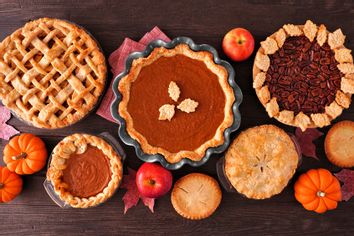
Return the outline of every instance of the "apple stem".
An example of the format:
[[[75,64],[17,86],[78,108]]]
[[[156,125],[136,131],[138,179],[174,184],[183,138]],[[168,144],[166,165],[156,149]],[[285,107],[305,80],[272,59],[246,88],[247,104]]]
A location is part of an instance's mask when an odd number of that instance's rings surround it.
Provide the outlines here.
[[[12,160],[18,160],[24,158],[28,157],[26,156],[28,155],[24,152],[23,152],[18,155],[12,156]]]
[[[150,178],[149,183],[150,185],[154,185],[155,183],[155,181],[151,179]]]
[[[4,184],[2,183],[0,183],[0,188],[1,190],[4,186]]]

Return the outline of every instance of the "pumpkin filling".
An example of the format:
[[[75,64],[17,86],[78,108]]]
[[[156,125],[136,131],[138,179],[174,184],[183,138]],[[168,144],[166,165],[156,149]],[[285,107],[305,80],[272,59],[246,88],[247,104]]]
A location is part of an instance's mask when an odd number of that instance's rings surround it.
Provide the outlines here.
[[[215,134],[217,129],[223,121],[226,98],[224,93],[219,83],[217,75],[207,68],[204,62],[187,57],[183,55],[176,55],[171,57],[161,57],[149,65],[142,68],[136,79],[132,84],[130,92],[130,97],[127,108],[134,122],[134,129],[144,136],[150,145],[163,148],[168,151],[173,153],[182,150],[187,150],[192,151],[199,147],[208,140],[212,139]],[[173,117],[170,121],[166,120],[159,120],[159,109],[162,105],[167,104],[175,105],[177,107],[180,102],[189,98],[191,98],[199,103],[195,112],[189,113],[176,111]],[[172,100],[167,91],[171,81],[175,82],[182,91],[177,101]]]
[[[71,154],[69,159],[66,160],[67,167],[63,170],[63,181],[67,186],[67,190],[74,196],[82,198],[87,198],[96,195],[101,192],[106,188],[108,184],[111,179],[111,172],[109,164],[109,160],[102,151],[95,147],[88,145],[86,151],[81,154]]]

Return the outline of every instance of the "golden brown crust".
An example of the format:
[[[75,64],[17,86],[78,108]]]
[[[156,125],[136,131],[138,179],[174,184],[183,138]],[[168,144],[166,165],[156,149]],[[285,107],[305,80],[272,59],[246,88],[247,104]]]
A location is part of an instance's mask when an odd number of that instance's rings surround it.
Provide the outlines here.
[[[279,193],[285,188],[295,172],[299,161],[299,155],[291,138],[281,129],[273,125],[263,125],[250,128],[244,131],[233,141],[225,155],[225,172],[228,179],[237,191],[249,198],[258,199],[263,199],[268,198]]]
[[[74,134],[64,138],[63,140],[59,142],[53,150],[51,162],[47,172],[47,178],[52,184],[56,193],[61,199],[72,207],[77,208],[86,208],[95,206],[105,201],[112,196],[120,183],[122,178],[123,169],[121,158],[106,141],[101,138],[92,135],[84,134]],[[97,148],[102,151],[104,155],[108,158],[110,164],[111,178],[106,188],[100,193],[95,196],[92,196],[88,198],[80,198],[72,195],[70,192],[66,191],[65,184],[62,180],[63,171],[66,167],[66,159],[70,158],[70,155],[74,153],[80,154],[86,151],[87,145],[90,145]]]
[[[0,45],[0,98],[5,106],[10,109],[20,118],[39,128],[61,128],[72,124],[83,118],[87,113],[93,109],[104,89],[106,78],[106,64],[104,56],[91,36],[79,27],[66,21],[48,18],[40,18],[25,25],[4,39]]]
[[[215,179],[207,175],[198,173],[193,173],[185,176],[178,180],[175,184],[171,194],[171,201],[173,206],[177,213],[184,217],[188,219],[194,220],[198,220],[206,218],[213,214],[219,205],[221,201],[222,197],[222,193],[218,183]]]
[[[178,162],[184,158],[190,159],[194,161],[198,161],[202,159],[206,151],[210,147],[215,147],[221,145],[224,141],[224,135],[223,137],[224,130],[231,126],[233,122],[233,115],[232,108],[235,98],[233,91],[227,80],[228,74],[225,68],[214,63],[212,54],[206,51],[202,51],[196,52],[190,49],[188,45],[184,44],[181,44],[172,49],[167,49],[162,47],[154,49],[148,57],[144,58],[139,58],[133,61],[131,70],[129,74],[122,78],[118,88],[122,95],[122,101],[120,102],[118,110],[120,115],[125,119],[127,127],[127,131],[131,137],[139,142],[143,151],[149,154],[162,154],[169,163],[174,163]],[[203,61],[209,69],[218,76],[220,84],[225,95],[226,99],[224,112],[225,118],[218,128],[213,138],[205,141],[206,142],[193,151],[182,150],[176,153],[172,153],[160,147],[153,146],[149,144],[147,139],[144,136],[134,129],[133,120],[128,111],[127,106],[129,101],[130,89],[131,84],[135,81],[142,68],[152,63],[162,56],[171,57],[178,54],[182,54],[193,59]]]
[[[336,165],[340,167],[346,168],[350,168],[354,167],[354,122],[347,120],[336,123],[334,126],[331,127],[326,136],[324,146],[326,155],[329,161]]]
[[[305,25],[286,25],[282,28],[267,38],[268,42],[270,38],[279,41],[279,35],[281,32],[282,38],[280,43],[281,47],[285,39],[284,38],[284,31],[286,36],[287,37],[294,35],[304,35],[309,38],[310,41],[316,40],[321,45],[329,40],[331,41],[332,49],[336,54],[335,58],[339,64],[338,66],[345,75],[342,79],[342,91],[346,92],[345,94],[350,100],[352,90],[353,78],[348,78],[353,72],[352,71],[354,67],[350,50],[343,45],[345,37],[340,30],[336,30],[335,33],[329,33],[324,25],[317,26],[308,20]],[[303,130],[307,128],[315,128],[330,125],[331,121],[341,114],[341,112],[333,112],[334,104],[328,109],[329,105],[325,107],[326,112],[321,114],[320,116],[326,118],[319,121],[320,114],[312,115],[305,117],[294,117],[291,119],[283,119],[282,112],[287,110],[282,110],[275,116],[274,112],[269,114],[270,117],[273,117],[284,124],[292,126],[299,127]],[[261,87],[258,85],[255,89],[258,97],[264,107],[266,108],[268,102],[271,98],[263,96],[268,96],[269,92],[265,86]],[[260,68],[255,60],[253,67],[253,81],[258,82],[259,78],[258,74],[262,73],[266,73],[267,70]],[[264,48],[260,47],[256,55],[266,55]],[[342,108],[348,108],[338,103]],[[341,99],[337,98],[338,94],[337,93],[336,99]],[[335,39],[337,35],[339,38]]]

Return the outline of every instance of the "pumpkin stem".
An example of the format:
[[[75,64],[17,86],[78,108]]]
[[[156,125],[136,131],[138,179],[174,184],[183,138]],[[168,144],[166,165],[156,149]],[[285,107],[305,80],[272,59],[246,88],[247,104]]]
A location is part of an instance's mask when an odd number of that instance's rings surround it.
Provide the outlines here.
[[[4,184],[2,183],[0,183],[0,188],[1,190],[4,186]]]
[[[318,197],[325,197],[326,194],[324,193],[326,192],[318,191],[317,194]]]
[[[18,155],[12,156],[12,160],[18,160],[24,158],[28,157],[26,156],[28,155],[24,152],[23,152]]]

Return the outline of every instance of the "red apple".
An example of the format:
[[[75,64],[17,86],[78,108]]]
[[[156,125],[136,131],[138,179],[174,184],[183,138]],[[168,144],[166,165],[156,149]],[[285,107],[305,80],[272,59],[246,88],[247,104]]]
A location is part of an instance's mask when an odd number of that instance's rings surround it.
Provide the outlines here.
[[[160,165],[152,163],[144,163],[138,170],[136,176],[136,184],[141,195],[145,197],[152,198],[157,198],[162,196],[166,194],[171,188],[173,179],[170,171],[164,168]]]
[[[231,59],[238,62],[241,61],[245,60],[250,57],[250,56],[253,52],[254,48],[254,39],[251,33],[247,30],[243,28],[234,28],[225,35],[223,39],[222,46],[223,49],[225,54]]]

